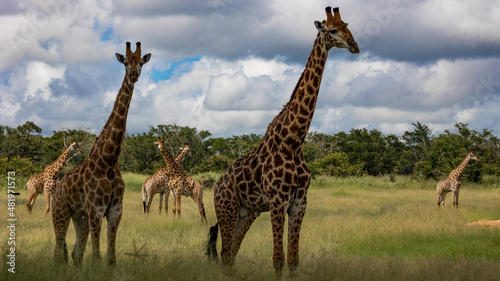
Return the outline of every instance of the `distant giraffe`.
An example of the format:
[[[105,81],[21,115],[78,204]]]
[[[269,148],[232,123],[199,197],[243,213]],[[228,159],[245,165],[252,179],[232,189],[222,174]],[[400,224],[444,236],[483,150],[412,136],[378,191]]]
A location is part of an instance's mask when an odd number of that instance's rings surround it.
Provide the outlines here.
[[[310,181],[310,174],[303,157],[302,146],[312,120],[323,73],[329,50],[333,47],[346,48],[352,53],[359,53],[358,46],[347,26],[341,19],[338,8],[333,9],[326,7],[327,21],[315,22],[318,34],[304,71],[301,76],[289,101],[268,126],[265,136],[255,149],[245,157],[234,162],[221,176],[214,189],[214,203],[218,222],[210,231],[211,236],[207,251],[213,258],[218,260],[215,245],[218,224],[220,228],[222,241],[221,257],[223,266],[232,266],[245,234],[255,219],[262,212],[270,211],[274,245],[273,262],[277,276],[281,276],[284,264],[283,237],[285,216],[288,212],[288,267],[292,272],[299,264],[299,235],[307,203],[307,192]]]
[[[52,216],[56,242],[54,254],[54,259],[67,262],[68,258],[67,247],[65,239],[70,222],[72,219],[76,234],[76,241],[72,255],[75,265],[81,265],[90,230],[92,241],[92,255],[93,261],[100,259],[100,237],[102,222],[105,216],[107,220],[107,265],[114,265],[116,261],[115,247],[117,230],[122,216],[122,207],[125,184],[121,175],[118,163],[126,130],[127,116],[133,93],[134,85],[138,80],[143,66],[150,60],[151,54],[147,54],[141,57],[141,42],[136,42],[136,51],[132,52],[130,47],[131,43],[126,42],[126,56],[116,53],[117,60],[125,66],[125,76],[118,93],[110,116],[93,145],[87,158],[77,167],[65,174],[61,181],[54,191]]]
[[[437,185],[437,202],[436,206],[439,207],[442,202],[442,208],[444,208],[444,203],[447,192],[453,192],[453,200],[452,204],[454,207],[458,207],[458,198],[460,190],[461,184],[460,180],[463,173],[470,160],[479,161],[477,157],[475,156],[473,151],[470,151],[465,158],[458,167],[451,171],[447,177],[439,181]]]
[[[65,148],[60,156],[52,163],[46,166],[42,173],[31,176],[26,184],[29,194],[26,204],[29,214],[33,213],[32,212],[33,206],[38,195],[38,194],[43,193],[45,194],[46,206],[46,210],[44,216],[50,211],[50,197],[54,188],[59,181],[58,179],[58,175],[64,166],[66,162],[71,151],[76,151],[82,154],[81,150],[76,141],[74,141]]]
[[[187,176],[182,168],[175,162],[170,153],[164,146],[164,140],[159,138],[155,144],[157,144],[169,170],[170,175],[170,179],[168,183],[168,187],[173,197],[174,204],[173,205],[173,210],[174,218],[176,211],[180,218],[181,210],[181,196],[193,197],[192,198],[197,205],[202,222],[207,222],[203,201],[203,188],[197,181]]]
[[[162,206],[163,196],[165,193],[165,211],[168,215],[168,201],[169,193],[168,182],[170,178],[170,174],[168,172],[168,166],[163,166],[157,170],[154,174],[146,179],[142,187],[143,203],[143,213],[149,213],[151,204],[154,196],[158,192],[160,197],[159,204],[159,211],[161,214]],[[189,148],[189,144],[186,143],[174,160],[177,164],[181,164],[186,154],[192,157],[191,151]]]

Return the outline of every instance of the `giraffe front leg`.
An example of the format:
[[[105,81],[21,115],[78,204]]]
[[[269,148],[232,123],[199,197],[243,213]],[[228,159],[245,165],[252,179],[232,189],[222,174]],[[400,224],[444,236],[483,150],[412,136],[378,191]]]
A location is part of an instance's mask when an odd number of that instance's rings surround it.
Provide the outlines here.
[[[284,265],[284,260],[285,258],[283,248],[283,241],[285,209],[281,203],[275,198],[270,204],[271,219],[273,235],[273,243],[274,247],[273,252],[273,263],[275,271],[277,277],[281,278],[282,274],[282,270]]]
[[[179,219],[181,216],[181,190],[182,188],[180,187],[176,189],[175,194],[176,208]]]
[[[300,236],[301,226],[306,209],[307,203],[306,194],[301,200],[297,199],[294,203],[288,210],[288,247],[287,260],[288,266],[290,271],[294,271],[299,264],[299,242]]]
[[[107,262],[109,266],[116,266],[116,254],[115,250],[116,244],[116,237],[119,224],[121,220],[122,214],[122,199],[119,203],[118,201],[115,206],[113,206],[108,212],[107,217],[108,225],[107,232],[108,230],[107,253]]]
[[[457,189],[454,191],[453,192],[453,206],[457,208],[458,208],[458,201],[459,191],[461,190]]]
[[[45,192],[45,193],[46,209],[44,215],[45,217],[50,211],[50,196],[51,196],[50,192]]]
[[[54,194],[52,217],[53,224],[55,236],[55,247],[54,254],[53,258],[56,263],[62,263],[66,264],[68,261],[68,255],[67,246],[65,240],[70,221],[70,211],[69,207],[66,203],[62,198],[62,195],[56,198]]]
[[[162,207],[163,201],[163,194],[164,193],[160,192],[159,197],[159,214],[161,214],[162,209],[163,205]]]
[[[91,237],[92,245],[92,262],[96,262],[96,261],[101,259],[100,250],[100,237],[102,222],[104,215],[92,206],[86,205],[89,213],[88,220]]]
[[[165,212],[167,216],[168,214],[168,202],[170,190],[167,187],[165,194]]]
[[[28,198],[26,202],[27,210],[28,208],[28,213],[31,214],[32,212],[33,206],[36,199],[38,195],[38,192],[30,190],[30,193]]]
[[[175,193],[171,188],[170,193],[172,197],[172,207],[173,215],[175,218],[176,212],[176,198]]]

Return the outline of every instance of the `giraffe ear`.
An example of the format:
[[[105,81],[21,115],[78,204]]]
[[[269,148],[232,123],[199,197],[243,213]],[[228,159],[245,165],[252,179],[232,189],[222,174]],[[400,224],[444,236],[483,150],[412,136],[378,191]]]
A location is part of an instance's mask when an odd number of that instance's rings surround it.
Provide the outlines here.
[[[125,57],[121,54],[117,53],[115,54],[118,61],[123,64],[125,63]]]
[[[151,57],[151,53],[149,53],[147,54],[142,57],[143,63],[144,64],[145,64],[149,61]]]
[[[317,30],[320,31],[325,31],[326,29],[325,25],[321,22],[319,21],[315,21],[314,23],[316,27]]]

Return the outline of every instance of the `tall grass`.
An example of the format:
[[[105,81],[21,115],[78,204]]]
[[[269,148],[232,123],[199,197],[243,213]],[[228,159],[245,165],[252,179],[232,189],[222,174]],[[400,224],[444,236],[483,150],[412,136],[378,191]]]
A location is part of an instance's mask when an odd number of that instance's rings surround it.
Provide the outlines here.
[[[386,178],[335,179],[324,177],[312,183],[308,196],[308,207],[301,232],[300,247],[301,264],[294,274],[284,271],[284,280],[439,280],[443,279],[462,280],[497,280],[500,275],[500,229],[465,226],[467,222],[483,219],[492,220],[500,219],[498,178],[488,180],[489,186],[475,186],[463,183],[459,210],[452,209],[448,197],[444,210],[436,209],[435,183],[418,183],[405,177],[397,177],[395,183]],[[54,236],[50,216],[43,217],[44,203],[36,201],[32,215],[28,215],[24,203],[28,194],[18,196],[16,213],[18,220],[16,231],[16,274],[6,273],[7,267],[3,261],[2,275],[11,280],[198,280],[275,280],[272,264],[272,235],[269,213],[263,213],[254,223],[246,235],[233,270],[226,274],[217,266],[207,261],[204,255],[209,225],[216,222],[213,204],[213,190],[204,191],[204,201],[209,224],[202,224],[195,204],[190,198],[182,197],[182,219],[173,218],[171,211],[159,215],[155,205],[149,215],[142,214],[142,196],[132,185],[138,185],[146,176],[124,174],[127,187],[124,199],[124,211],[117,238],[117,267],[109,270],[103,263],[92,264],[90,260],[91,244],[89,240],[82,268],[71,266],[62,266],[53,264]],[[75,240],[75,235],[71,225],[66,239],[71,253]],[[101,236],[101,252],[105,257],[106,225],[104,221]],[[6,257],[7,246],[5,238],[2,244],[2,260]],[[1,236],[8,237],[7,228],[2,226]],[[3,196],[0,204],[7,206]],[[217,246],[220,252],[220,238]]]

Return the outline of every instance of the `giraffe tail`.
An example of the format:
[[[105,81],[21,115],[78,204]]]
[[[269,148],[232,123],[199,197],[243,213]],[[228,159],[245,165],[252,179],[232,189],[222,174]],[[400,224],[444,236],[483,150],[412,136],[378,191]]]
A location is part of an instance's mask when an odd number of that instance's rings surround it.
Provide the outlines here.
[[[142,189],[143,205],[143,213],[146,213],[146,201],[148,200],[148,196],[145,186],[143,185]]]
[[[209,258],[217,263],[218,263],[218,256],[216,246],[217,239],[218,233],[218,222],[217,224],[211,227],[210,226],[209,237],[209,241],[207,245],[207,250],[206,254]]]

